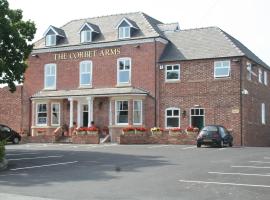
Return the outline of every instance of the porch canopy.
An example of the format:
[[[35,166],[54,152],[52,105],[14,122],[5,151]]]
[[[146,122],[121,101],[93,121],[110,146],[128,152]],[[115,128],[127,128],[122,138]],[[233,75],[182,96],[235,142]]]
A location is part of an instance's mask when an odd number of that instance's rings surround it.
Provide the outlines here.
[[[86,102],[88,109],[88,126],[90,126],[90,124],[93,119],[93,99],[96,97],[108,97],[136,95],[137,96],[143,95],[147,95],[150,93],[142,89],[131,87],[122,87],[120,88],[86,88],[70,90],[43,90],[38,92],[31,97],[31,99],[33,102],[41,100],[64,99],[68,99],[70,103],[70,115],[69,120],[70,118],[69,125],[71,127],[73,127],[73,104],[74,100],[77,100],[77,110],[80,114],[81,112],[81,108],[82,100],[86,101]],[[78,118],[77,121],[78,125],[81,125],[81,116],[78,114]]]

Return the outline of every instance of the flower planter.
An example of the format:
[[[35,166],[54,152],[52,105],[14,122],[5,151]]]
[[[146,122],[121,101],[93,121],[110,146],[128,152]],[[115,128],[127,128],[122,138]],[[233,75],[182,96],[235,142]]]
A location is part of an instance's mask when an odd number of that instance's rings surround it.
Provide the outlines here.
[[[98,135],[98,131],[87,131],[86,134],[89,135]]]
[[[169,135],[174,136],[178,136],[182,134],[184,134],[180,131],[169,131]]]
[[[122,135],[127,135],[131,134],[134,135],[135,134],[135,130],[131,130],[133,131],[122,131]]]
[[[152,135],[155,135],[160,136],[164,133],[161,131],[151,131],[152,133]]]

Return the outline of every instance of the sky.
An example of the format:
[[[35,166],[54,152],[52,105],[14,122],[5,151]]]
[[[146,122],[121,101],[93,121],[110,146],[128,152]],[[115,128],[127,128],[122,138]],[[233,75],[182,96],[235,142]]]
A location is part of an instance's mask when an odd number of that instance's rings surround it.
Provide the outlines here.
[[[165,23],[179,22],[180,29],[186,29],[213,26],[217,26],[239,40],[270,66],[270,11],[270,0],[161,0],[80,0],[8,0],[12,9],[23,9],[24,20],[31,20],[35,22],[37,29],[34,41],[43,37],[43,34],[50,25],[60,27],[72,20],[114,14],[141,11]]]

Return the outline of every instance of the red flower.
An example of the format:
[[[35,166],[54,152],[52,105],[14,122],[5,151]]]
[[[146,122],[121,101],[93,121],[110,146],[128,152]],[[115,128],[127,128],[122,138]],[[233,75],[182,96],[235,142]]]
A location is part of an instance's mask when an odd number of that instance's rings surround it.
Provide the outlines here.
[[[128,128],[123,128],[123,131],[126,132],[131,131],[135,131],[135,128],[133,127],[126,127]]]
[[[147,129],[143,127],[139,127],[135,129],[138,131],[144,132],[148,130]]]
[[[175,132],[179,132],[183,130],[180,128],[172,128],[171,131]]]
[[[186,130],[189,131],[194,131],[194,128],[191,126],[189,126],[189,128],[188,126]]]

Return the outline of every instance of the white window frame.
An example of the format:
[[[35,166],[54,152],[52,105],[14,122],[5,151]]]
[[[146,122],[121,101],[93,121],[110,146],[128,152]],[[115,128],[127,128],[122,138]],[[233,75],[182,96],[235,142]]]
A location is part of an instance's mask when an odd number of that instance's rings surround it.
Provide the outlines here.
[[[46,35],[46,39],[45,37],[46,43],[45,41],[46,45],[44,46],[55,46],[56,44],[56,34],[50,34]]]
[[[248,62],[247,63],[247,74],[248,72],[247,76],[247,80],[252,81],[252,64]]]
[[[117,85],[130,85],[131,83],[132,67],[132,62],[131,58],[127,57],[123,58],[118,58],[117,61]],[[123,61],[125,64],[125,61],[126,61],[128,60],[130,64],[129,75],[129,81],[127,82],[120,82],[120,71],[129,71],[127,70],[120,70],[120,61]],[[124,64],[124,69],[125,67],[125,66]]]
[[[230,60],[223,60],[221,61],[215,61],[214,64],[214,78],[219,78],[230,77],[231,71],[231,65]],[[216,75],[216,69],[218,68],[225,68],[227,69],[228,67],[228,73],[223,75]],[[229,63],[229,67],[224,65],[225,62],[228,62]],[[217,67],[218,62],[219,63],[221,63],[221,67]]]
[[[259,83],[262,83],[263,81],[263,74],[262,69],[259,68],[258,71],[258,79]]]
[[[53,63],[49,63],[51,64],[46,64],[44,67],[44,89],[50,89],[48,90],[52,89],[52,90],[56,89],[57,73],[57,65]],[[50,87],[47,87],[47,77],[50,76],[54,77],[54,85]],[[55,74],[47,74],[49,70],[51,72],[52,70],[51,69],[52,67],[56,68],[53,70],[55,70]],[[47,69],[48,68],[50,69]]]
[[[92,80],[93,76],[92,75],[92,67],[93,69],[92,65],[92,61],[88,60],[86,61],[81,61],[79,65],[80,65],[79,68],[79,75],[80,87],[91,87],[92,85]],[[82,84],[82,77],[81,79],[82,74],[89,74],[90,78],[90,82],[87,84]],[[89,72],[82,72],[82,68],[84,64],[90,64],[90,67]]]
[[[165,68],[165,78],[166,82],[180,81],[178,80],[180,80],[181,70],[180,71],[181,67],[180,64],[174,64],[170,65],[166,65]],[[177,72],[178,74],[178,78],[176,79],[168,79],[167,74],[167,72]],[[178,66],[178,70],[174,69],[175,66]],[[168,70],[168,66],[169,68],[171,65],[172,69],[170,70]]]
[[[264,71],[264,85],[268,85],[268,80],[267,71]]]
[[[128,104],[128,111],[127,109],[128,113],[128,119],[129,117],[129,101],[127,100],[116,100],[115,103],[115,124],[118,125],[128,125],[129,124],[129,120],[127,123],[118,123],[118,120],[117,115],[118,111],[127,111],[125,110],[117,110],[117,106],[118,102],[122,102],[126,101]]]
[[[118,30],[118,38],[121,39],[126,39],[131,37],[131,27],[129,26],[122,26],[124,27],[119,27]],[[126,36],[126,30],[128,30],[128,34]]]
[[[89,30],[82,30],[80,34],[81,42],[82,43],[92,42],[92,32],[89,28]],[[87,34],[90,34],[90,38],[88,41],[87,38]]]
[[[36,125],[39,126],[47,126],[48,122],[48,104],[44,102],[40,102],[36,104],[36,110],[35,115],[36,113]],[[38,121],[38,113],[45,113],[45,112],[38,112],[38,106],[40,105],[44,105],[42,104],[46,105],[46,118],[46,123],[42,124],[39,124]]]
[[[261,106],[261,121],[264,126],[266,123],[266,117],[265,113],[266,115],[265,108],[265,103],[262,103]]]
[[[133,103],[133,124],[136,125],[142,125],[143,121],[142,116],[143,118],[143,112],[142,114],[143,110],[143,107],[142,100],[134,100]],[[135,116],[134,118],[135,112],[139,112],[140,114],[140,122],[136,123],[134,122]],[[140,110],[135,110],[135,102],[139,102],[140,104]]]
[[[51,105],[51,125],[54,126],[59,126],[60,125],[61,115],[61,108],[60,103],[56,102],[52,102]],[[58,112],[53,112],[53,107],[54,105],[58,105],[59,107],[58,117],[58,121],[59,123],[58,124],[54,124],[53,121],[53,113],[57,113]]]
[[[200,108],[192,107],[194,108],[190,108],[189,115],[189,125],[192,126],[192,116],[202,116],[204,120],[203,121],[203,126],[205,126],[205,108],[198,107]],[[192,115],[192,110],[194,110],[195,112],[195,114]],[[199,114],[196,114],[196,109],[197,110],[199,110]],[[203,114],[201,114],[201,112],[203,109]]]
[[[165,125],[166,129],[176,128],[180,128],[181,124],[181,112],[180,114],[181,110],[179,108],[173,107],[169,107],[171,108],[167,108],[165,111]],[[167,120],[167,118],[178,118],[179,122],[178,127],[168,127]],[[172,110],[172,116],[167,116],[167,112],[168,110]],[[178,110],[179,115],[178,116],[174,116],[173,110],[174,112],[174,110]]]

